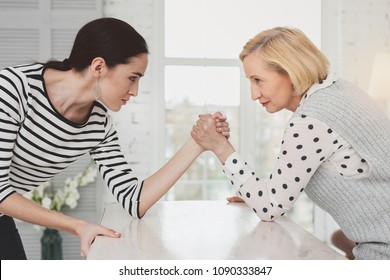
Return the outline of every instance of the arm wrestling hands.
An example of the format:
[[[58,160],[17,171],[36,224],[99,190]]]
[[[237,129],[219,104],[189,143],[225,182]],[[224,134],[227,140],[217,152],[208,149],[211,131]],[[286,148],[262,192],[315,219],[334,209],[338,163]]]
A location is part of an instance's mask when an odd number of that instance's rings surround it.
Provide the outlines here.
[[[219,112],[218,112],[213,115],[207,114],[198,115],[200,116],[193,128],[191,135],[195,141],[205,149],[214,152],[221,162],[223,164],[230,155],[235,152],[233,147],[228,140],[230,136],[230,131],[229,124],[226,120],[225,116]],[[241,198],[235,196],[226,198],[230,202],[244,202]]]

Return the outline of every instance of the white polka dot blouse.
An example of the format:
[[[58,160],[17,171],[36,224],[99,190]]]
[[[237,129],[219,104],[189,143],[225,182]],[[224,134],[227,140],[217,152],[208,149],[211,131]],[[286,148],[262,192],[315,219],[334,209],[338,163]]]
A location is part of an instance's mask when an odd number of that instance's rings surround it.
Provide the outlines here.
[[[237,195],[245,201],[262,220],[273,220],[285,214],[293,205],[309,181],[311,177],[320,165],[338,176],[357,177],[365,176],[368,171],[368,163],[355,151],[353,147],[334,130],[324,123],[314,118],[302,115],[290,119],[287,125],[281,145],[281,149],[275,165],[268,178],[259,178],[256,173],[241,157],[237,152],[229,156],[225,162],[223,170],[230,180]],[[332,84],[336,79],[334,75],[330,74],[327,79],[318,84],[313,85],[302,98],[300,106],[316,91]]]

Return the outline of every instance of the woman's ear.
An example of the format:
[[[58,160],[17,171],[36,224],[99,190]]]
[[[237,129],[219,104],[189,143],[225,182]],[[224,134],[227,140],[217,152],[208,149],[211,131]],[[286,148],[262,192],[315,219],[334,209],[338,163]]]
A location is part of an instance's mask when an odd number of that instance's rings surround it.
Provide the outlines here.
[[[103,75],[107,72],[107,66],[103,57],[97,57],[93,59],[91,63],[91,69],[93,76],[95,76],[97,78]]]

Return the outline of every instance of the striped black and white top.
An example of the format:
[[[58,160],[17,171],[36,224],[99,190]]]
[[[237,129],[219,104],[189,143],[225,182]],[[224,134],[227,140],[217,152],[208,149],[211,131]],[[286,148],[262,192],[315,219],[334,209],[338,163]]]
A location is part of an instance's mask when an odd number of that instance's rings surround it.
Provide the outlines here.
[[[42,64],[31,64],[6,68],[0,72],[0,203],[16,191],[22,195],[50,179],[86,153],[90,153],[110,191],[132,217],[139,218],[139,198],[143,183],[133,173],[124,157],[119,144],[116,131],[106,108],[101,103],[96,102],[87,122],[83,124],[76,124],[63,117],[52,105],[47,94],[43,77],[44,68]]]

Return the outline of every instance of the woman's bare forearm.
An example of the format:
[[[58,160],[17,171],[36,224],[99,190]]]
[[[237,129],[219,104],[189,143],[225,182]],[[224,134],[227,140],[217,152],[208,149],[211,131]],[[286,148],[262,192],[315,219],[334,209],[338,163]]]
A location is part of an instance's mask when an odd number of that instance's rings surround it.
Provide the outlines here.
[[[152,175],[146,179],[145,179],[142,191],[140,197],[140,206],[139,208],[140,216],[143,216],[149,208],[161,198],[171,188],[190,166],[194,161],[204,150],[201,146],[196,143],[191,137],[165,165]]]
[[[13,193],[0,204],[0,213],[4,214],[17,219],[30,223],[67,232],[72,234],[77,235],[77,229],[87,222],[70,217],[58,212],[47,209],[33,202],[28,199],[17,193]]]

